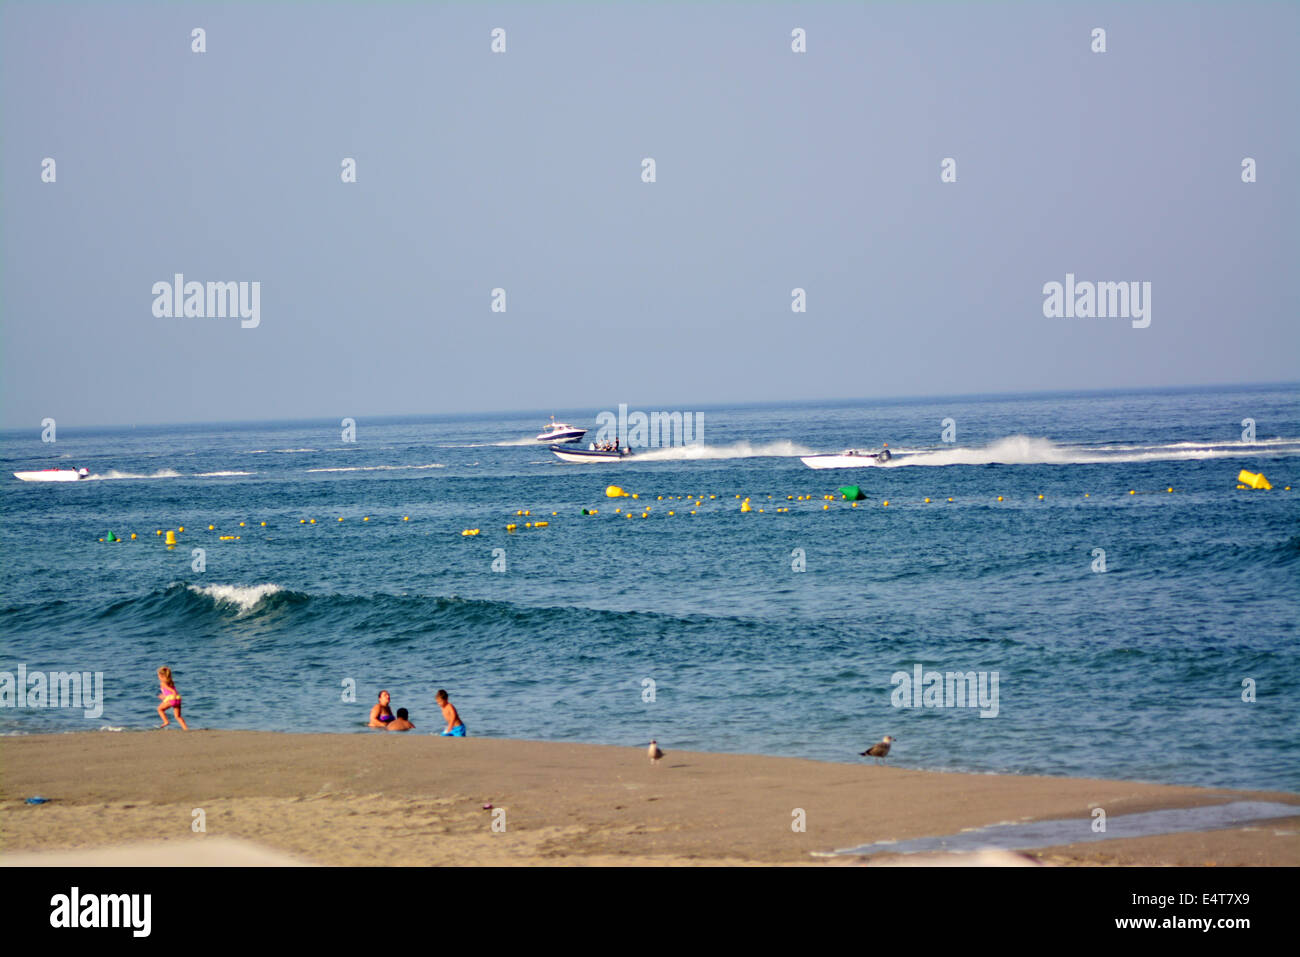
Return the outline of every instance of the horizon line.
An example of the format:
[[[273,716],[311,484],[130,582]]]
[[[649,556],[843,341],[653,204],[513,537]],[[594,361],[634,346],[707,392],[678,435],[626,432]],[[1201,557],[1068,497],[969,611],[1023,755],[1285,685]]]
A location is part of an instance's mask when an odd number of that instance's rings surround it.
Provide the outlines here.
[[[676,404],[649,403],[653,406],[683,412],[688,404],[696,411],[789,406],[801,407],[812,406],[837,407],[871,403],[972,400],[1015,398],[1085,397],[1091,395],[1104,395],[1191,392],[1199,391],[1222,392],[1256,389],[1300,388],[1300,380],[1248,383],[1231,383],[1074,389],[1026,390],[978,393],[919,394],[841,398],[742,400],[722,402]],[[255,426],[334,423],[335,417],[281,418],[216,420],[191,420],[122,424],[89,424],[58,427],[73,432],[87,432],[182,427]],[[535,409],[498,409],[464,412],[415,412],[363,413],[347,417],[382,422],[467,419],[483,417],[517,417],[539,414]],[[34,426],[0,426],[0,434],[5,436],[26,431]],[[560,410],[577,411],[579,407],[569,406]]]

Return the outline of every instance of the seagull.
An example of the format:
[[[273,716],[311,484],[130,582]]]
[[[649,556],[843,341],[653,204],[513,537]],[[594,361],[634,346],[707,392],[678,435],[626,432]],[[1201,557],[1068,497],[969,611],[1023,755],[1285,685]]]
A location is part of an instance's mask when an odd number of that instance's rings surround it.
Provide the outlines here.
[[[664,752],[657,744],[656,740],[652,739],[648,748],[648,755],[651,761],[653,766],[664,756]]]
[[[859,755],[865,757],[870,756],[876,758],[878,763],[888,755],[892,742],[895,740],[891,736],[885,735],[881,742],[874,745]]]

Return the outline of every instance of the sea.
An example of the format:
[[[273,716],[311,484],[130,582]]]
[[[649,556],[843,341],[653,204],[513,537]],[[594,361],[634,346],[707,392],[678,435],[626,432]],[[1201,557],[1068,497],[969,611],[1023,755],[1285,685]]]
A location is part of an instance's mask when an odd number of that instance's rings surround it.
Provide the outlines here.
[[[446,688],[473,736],[645,746],[654,737],[665,750],[755,753],[847,762],[887,734],[896,740],[886,763],[912,769],[1119,779],[1300,792],[1300,385],[635,409],[695,415],[699,443],[644,449],[623,462],[565,465],[534,437],[550,416],[594,431],[604,409],[548,409],[514,413],[357,418],[350,436],[342,419],[82,429],[61,425],[50,443],[39,426],[0,434],[0,734],[143,731],[158,725],[156,668],[172,668],[190,728],[367,734],[366,717],[381,689],[427,734],[442,727],[433,694]],[[887,464],[844,470],[810,470],[799,456],[885,444],[895,455]],[[71,693],[35,695],[32,674],[76,671],[100,683],[99,713]],[[20,483],[14,470],[87,467],[91,477],[75,483]],[[1238,488],[1241,470],[1265,475],[1272,490]],[[851,503],[839,489],[856,484],[863,498]]]

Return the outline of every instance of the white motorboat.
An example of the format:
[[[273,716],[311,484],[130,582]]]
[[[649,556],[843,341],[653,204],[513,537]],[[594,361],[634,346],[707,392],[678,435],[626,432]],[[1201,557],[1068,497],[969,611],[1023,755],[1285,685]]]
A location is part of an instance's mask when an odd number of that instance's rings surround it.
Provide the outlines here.
[[[807,466],[814,469],[858,468],[884,464],[893,457],[887,446],[879,450],[869,451],[851,449],[838,453],[816,455],[801,457],[801,461]]]
[[[75,469],[54,469],[13,472],[14,476],[20,480],[28,482],[75,482],[89,477],[90,473],[87,468]]]
[[[616,462],[624,460],[632,456],[631,449],[623,448],[618,450],[604,449],[597,449],[593,446],[586,449],[564,448],[554,444],[550,450],[563,461],[578,464],[596,462]]]
[[[540,442],[555,443],[572,443],[580,441],[586,433],[586,429],[580,429],[564,423],[557,423],[552,415],[551,421],[535,439]]]

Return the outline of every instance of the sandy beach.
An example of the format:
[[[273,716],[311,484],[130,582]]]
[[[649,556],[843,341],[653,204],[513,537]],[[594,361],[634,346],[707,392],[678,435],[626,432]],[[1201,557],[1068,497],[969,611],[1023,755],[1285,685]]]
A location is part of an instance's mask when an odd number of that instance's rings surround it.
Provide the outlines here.
[[[1300,865],[1300,796],[1285,793],[1228,791],[1117,781],[925,772],[890,766],[841,764],[772,757],[671,751],[653,768],[640,748],[383,733],[349,735],[170,730],[165,732],[81,733],[0,738],[0,848],[6,863],[103,861],[87,851],[132,845],[141,864],[156,859],[160,843],[170,863],[217,864],[223,849],[246,848],[248,862],[348,865],[704,865],[913,863],[896,853],[826,859],[813,854],[872,842],[938,836],[996,823],[1077,817],[1086,832],[1092,808],[1102,807],[1108,816],[1262,799],[1295,805],[1297,814],[1236,828],[1037,848],[1014,855],[1023,862],[1065,865]],[[798,808],[804,812],[806,831],[793,830]],[[23,803],[34,794],[50,799],[40,806]],[[200,809],[205,832],[191,829]]]

